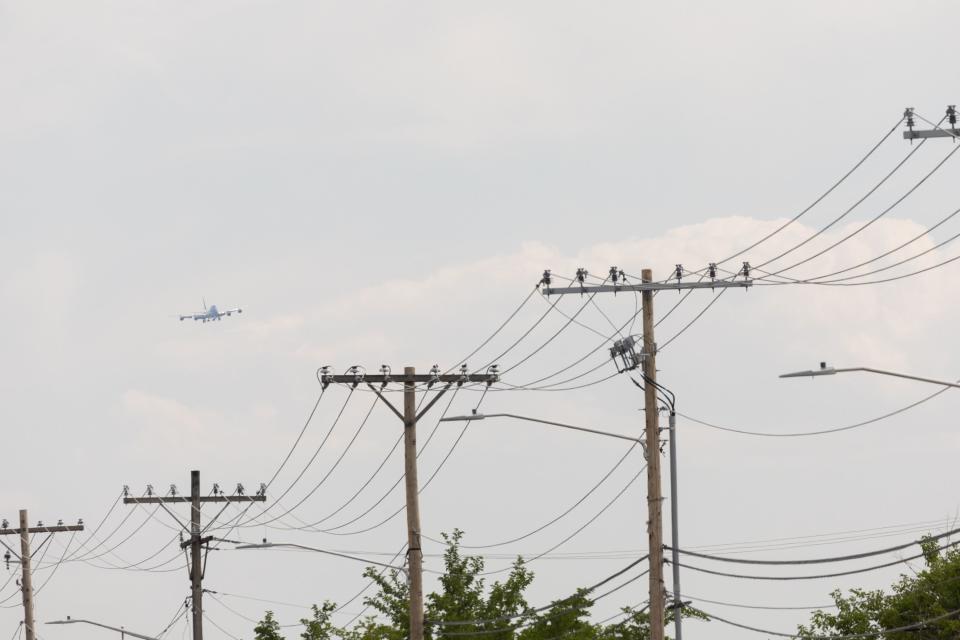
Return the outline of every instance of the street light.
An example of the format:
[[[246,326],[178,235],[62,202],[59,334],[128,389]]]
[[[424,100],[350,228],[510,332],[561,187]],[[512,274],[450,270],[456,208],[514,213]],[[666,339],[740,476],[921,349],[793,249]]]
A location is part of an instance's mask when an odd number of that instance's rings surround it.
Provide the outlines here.
[[[73,619],[68,616],[65,620],[61,620],[48,622],[45,624],[61,624],[84,623],[115,631],[120,633],[122,638],[126,636],[130,636],[142,640],[158,640],[154,637],[133,632],[120,627],[116,627],[84,619]]]
[[[960,388],[960,384],[899,373],[867,367],[837,368],[827,366],[825,362],[820,362],[820,369],[781,374],[779,378],[812,377],[830,375],[834,375],[838,373],[857,372],[866,372],[895,377],[938,385],[946,387]]]
[[[291,548],[320,553],[351,560],[358,561],[391,569],[399,572],[403,574],[407,582],[409,582],[409,575],[407,571],[404,567],[383,563],[373,560],[333,551],[311,547],[294,543],[269,543],[265,542],[260,544],[243,544],[234,548],[240,550],[278,548]]]

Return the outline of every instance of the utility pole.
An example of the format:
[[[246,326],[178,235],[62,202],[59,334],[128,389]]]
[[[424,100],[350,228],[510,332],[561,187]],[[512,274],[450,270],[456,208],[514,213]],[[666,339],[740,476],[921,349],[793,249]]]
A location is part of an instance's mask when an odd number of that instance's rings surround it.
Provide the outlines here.
[[[497,365],[492,365],[485,374],[468,374],[466,365],[462,365],[459,374],[441,374],[438,366],[434,365],[429,374],[416,374],[415,367],[405,367],[403,376],[393,376],[390,367],[382,365],[380,374],[368,375],[361,371],[361,367],[351,367],[349,374],[337,375],[329,373],[329,367],[321,368],[321,382],[324,388],[333,383],[345,383],[355,388],[363,382],[379,397],[404,424],[404,460],[408,548],[407,552],[409,585],[409,640],[424,640],[423,577],[419,496],[416,437],[417,423],[454,384],[461,386],[465,383],[484,383],[490,385],[499,380]],[[417,413],[417,384],[426,384],[428,390],[437,383],[444,385],[426,406]],[[381,392],[391,383],[401,383],[403,390],[403,413],[399,411]]]
[[[21,580],[22,603],[24,610],[24,622],[27,640],[36,640],[32,578],[32,555],[46,544],[54,533],[84,531],[82,520],[76,525],[63,525],[62,520],[55,526],[50,527],[44,526],[41,521],[36,527],[28,527],[28,511],[22,508],[19,512],[19,528],[10,528],[7,520],[3,520],[0,530],[0,536],[13,535],[20,535],[20,554],[18,555],[4,542],[0,542],[7,550],[4,558],[9,563],[10,559],[15,556],[21,564],[22,575]],[[31,552],[30,535],[36,533],[45,533],[49,534],[37,548]]]
[[[655,319],[653,305],[653,296],[656,291],[697,289],[744,288],[752,286],[750,263],[744,262],[741,270],[733,279],[717,280],[717,264],[710,263],[707,272],[710,281],[682,282],[684,271],[682,265],[676,265],[675,282],[653,282],[651,269],[642,269],[640,284],[627,284],[624,272],[616,267],[610,267],[608,280],[612,284],[586,285],[587,270],[579,268],[576,275],[577,284],[569,287],[551,287],[552,278],[550,270],[545,271],[541,281],[543,294],[548,295],[641,292],[643,333],[641,354],[636,353],[634,336],[628,336],[616,341],[610,351],[620,373],[640,368],[644,379],[645,453],[647,457],[650,631],[652,640],[664,640],[665,610],[665,585],[663,575],[664,556],[662,510],[659,413],[657,391],[665,391],[656,381],[656,359],[657,347],[654,336]],[[678,535],[675,410],[671,400],[670,412],[672,528],[674,600],[671,606],[674,610],[676,640],[682,640],[681,612],[683,604],[680,599],[679,572],[677,564]]]
[[[648,382],[644,386],[645,431],[647,460],[648,544],[650,569],[649,576],[649,602],[651,637],[655,640],[663,636],[665,610],[664,606],[663,553],[662,501],[659,441],[660,441],[658,402],[655,385]],[[654,335],[653,291],[645,288],[641,294],[642,307],[643,345],[641,364],[645,380],[656,380],[656,346]],[[641,273],[642,283],[652,283],[652,270],[643,269]]]
[[[175,486],[171,486],[171,495],[161,497],[153,495],[152,487],[148,487],[147,495],[143,497],[132,497],[128,495],[128,488],[124,487],[124,504],[158,504],[164,508],[189,535],[189,539],[181,542],[181,548],[190,548],[190,563],[189,574],[191,589],[193,640],[203,640],[203,609],[202,602],[203,590],[202,583],[205,573],[206,557],[209,550],[209,543],[214,540],[215,536],[204,536],[201,527],[201,506],[205,503],[265,502],[265,486],[261,485],[260,489],[254,496],[244,495],[243,486],[238,484],[235,495],[225,496],[215,483],[212,496],[200,496],[200,472],[194,469],[191,473],[191,491],[189,496],[177,496]],[[165,507],[170,503],[189,503],[191,508],[189,528]]]

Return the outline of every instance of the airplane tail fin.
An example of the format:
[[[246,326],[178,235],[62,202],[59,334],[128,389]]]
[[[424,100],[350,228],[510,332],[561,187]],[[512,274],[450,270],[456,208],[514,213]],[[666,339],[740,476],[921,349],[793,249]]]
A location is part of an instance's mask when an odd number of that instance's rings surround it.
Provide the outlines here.
[[[203,304],[203,308],[206,313],[207,310],[207,306],[205,301],[205,297],[203,297],[202,300]]]

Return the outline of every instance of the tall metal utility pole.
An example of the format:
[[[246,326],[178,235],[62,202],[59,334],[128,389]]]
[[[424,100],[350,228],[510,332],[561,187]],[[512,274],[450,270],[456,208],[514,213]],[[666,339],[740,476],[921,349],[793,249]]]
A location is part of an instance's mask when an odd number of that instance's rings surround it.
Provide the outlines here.
[[[84,531],[82,520],[76,525],[63,525],[61,520],[56,526],[48,527],[40,523],[35,527],[28,527],[28,511],[22,508],[19,512],[19,528],[9,528],[8,522],[4,520],[0,532],[0,536],[13,535],[19,535],[21,552],[18,556],[5,542],[0,542],[7,550],[5,557],[8,562],[11,556],[16,556],[21,565],[22,574],[21,581],[22,602],[24,610],[24,622],[27,640],[36,640],[32,578],[32,555],[48,542],[53,533]],[[31,553],[30,535],[35,533],[44,533],[51,534]]]
[[[201,506],[205,503],[261,502],[266,500],[264,484],[254,496],[244,495],[242,486],[238,485],[236,495],[224,496],[214,484],[214,496],[200,496],[200,472],[194,469],[191,473],[191,491],[189,496],[177,496],[172,486],[172,495],[160,497],[152,495],[152,490],[148,488],[148,495],[143,497],[124,496],[124,504],[160,504],[189,535],[189,539],[181,542],[181,549],[189,547],[191,556],[189,574],[191,589],[193,640],[203,640],[203,611],[202,600],[203,592],[202,583],[205,572],[206,556],[209,549],[208,545],[215,537],[202,535],[201,522]],[[167,503],[190,503],[191,509],[190,524],[189,528],[166,508]]]
[[[330,374],[328,366],[321,369],[321,382],[325,388],[332,383],[345,383],[355,387],[365,382],[402,422],[404,426],[404,455],[409,577],[409,640],[423,640],[424,632],[423,579],[419,493],[417,467],[416,428],[419,421],[451,386],[470,382],[491,384],[499,380],[496,364],[490,367],[487,374],[468,374],[464,364],[458,374],[441,374],[436,364],[428,375],[416,374],[415,367],[405,367],[403,376],[393,376],[389,367],[382,365],[380,374],[368,375],[360,371],[360,367],[351,367],[351,373],[342,375]],[[426,384],[428,389],[435,384],[445,385],[424,408],[417,413],[416,393],[418,384]],[[403,387],[403,410],[402,414],[383,394],[382,390],[392,383],[401,383]]]
[[[743,288],[752,286],[749,263],[744,262],[741,272],[744,280],[716,280],[717,269],[715,263],[709,266],[710,281],[682,282],[683,268],[677,264],[676,282],[653,282],[651,269],[642,269],[640,284],[627,284],[622,271],[615,267],[609,269],[611,284],[586,285],[587,270],[580,268],[577,272],[578,284],[568,287],[551,287],[551,271],[544,271],[542,292],[547,295],[641,292],[643,333],[641,354],[636,354],[632,335],[617,341],[611,349],[611,354],[621,372],[641,368],[645,380],[644,389],[645,429],[648,489],[649,601],[651,640],[664,640],[665,608],[665,585],[663,575],[663,538],[659,419],[656,376],[656,358],[657,348],[654,336],[654,319],[653,300],[654,292],[664,290]],[[674,568],[674,615],[677,640],[682,640],[681,612],[683,604],[680,599],[679,576],[677,569],[678,521],[675,508],[672,509]],[[676,506],[677,487],[674,413],[671,406],[671,496]]]

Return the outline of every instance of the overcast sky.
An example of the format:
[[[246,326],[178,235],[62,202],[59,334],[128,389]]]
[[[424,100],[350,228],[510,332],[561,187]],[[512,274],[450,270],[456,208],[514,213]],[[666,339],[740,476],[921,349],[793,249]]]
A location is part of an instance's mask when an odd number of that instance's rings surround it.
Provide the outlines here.
[[[578,266],[602,276],[610,266],[667,277],[677,263],[696,269],[746,247],[810,204],[888,132],[908,105],[935,121],[958,99],[953,2],[660,3],[512,2],[0,2],[0,343],[4,469],[0,515],[14,521],[23,507],[33,520],[99,523],[127,483],[133,492],[189,488],[189,470],[201,469],[203,487],[268,482],[307,419],[319,392],[317,366],[456,366],[526,298],[545,267],[570,277]],[[715,298],[698,290],[658,327],[660,380],[676,392],[681,413],[720,425],[774,434],[858,423],[915,402],[936,388],[864,375],[782,382],[776,374],[828,361],[839,366],[873,366],[940,378],[958,376],[953,350],[960,289],[956,264],[902,281],[863,287],[767,287],[727,292],[677,341],[665,344]],[[948,393],[895,417],[847,432],[810,438],[762,438],[719,432],[680,418],[681,542],[692,547],[908,525],[886,538],[841,543],[824,536],[755,557],[822,556],[878,548],[945,527],[958,514],[956,400]],[[624,444],[523,423],[491,420],[471,425],[422,499],[424,533],[464,529],[468,545],[510,540],[549,521],[579,499],[625,452]],[[173,519],[119,504],[99,532],[108,544],[62,565],[37,595],[38,621],[78,616],[159,634],[189,590],[176,561],[149,572],[91,566],[154,566],[175,557]],[[266,607],[290,625],[323,598],[343,603],[364,586],[361,564],[287,551],[212,552],[205,581],[234,612],[209,597],[207,638],[249,637]],[[232,539],[295,542],[387,560],[406,541],[402,515],[367,533],[342,536],[285,529],[328,516],[370,477],[401,432],[394,417],[377,407],[334,473],[290,517],[229,532]],[[538,606],[606,576],[646,550],[642,477],[592,525],[531,566],[537,576],[528,598]],[[814,277],[868,260],[920,234],[959,206],[954,158],[874,226],[789,274]],[[519,413],[639,435],[641,397],[622,375],[576,391],[488,393],[480,410]],[[357,391],[315,462],[307,465],[349,394],[331,387],[269,496],[274,500],[308,467],[282,504],[292,507],[322,480],[347,446],[374,398]],[[682,587],[691,597],[757,605],[826,605],[832,588],[888,585],[899,572],[895,569],[833,580],[764,584],[685,573]],[[505,379],[519,386],[558,371],[595,347],[635,312],[633,296],[597,297],[565,331]],[[912,148],[897,132],[846,182],[800,221],[744,257],[756,265],[805,240],[863,196]],[[948,140],[932,140],[846,219],[777,265],[786,267],[842,239],[895,201],[954,149]],[[584,505],[533,537],[489,550],[491,570],[551,548],[600,512],[642,467],[634,452]],[[536,294],[502,333],[468,363],[477,370],[510,346],[548,307]],[[395,453],[361,496],[326,524],[339,525],[363,513],[403,472]],[[749,624],[790,633],[805,612],[764,612],[703,604],[703,609]],[[421,478],[430,477],[460,435],[460,425],[445,423],[421,456]],[[567,320],[555,312],[500,362],[509,367],[545,343]],[[203,301],[245,311],[212,326],[177,321],[177,314],[198,311]],[[596,605],[599,619],[646,598],[642,579]],[[12,579],[0,592],[0,631],[12,634],[22,616]],[[613,374],[602,349],[550,383],[590,371],[577,384]],[[403,503],[398,489],[341,534],[378,524]],[[877,267],[931,247],[959,231],[952,220]],[[44,585],[70,536],[60,535],[46,549],[34,586]],[[691,622],[688,638],[743,638],[745,631]],[[43,640],[104,637],[94,628],[43,627]],[[949,244],[884,277],[956,256]],[[473,390],[454,395],[449,413],[467,413],[482,398]],[[680,298],[667,291],[655,299],[659,318]],[[556,307],[571,315],[586,301],[571,296]],[[363,608],[357,600],[336,616],[344,624]],[[612,560],[580,557],[622,551]],[[437,423],[423,422],[421,442]]]

